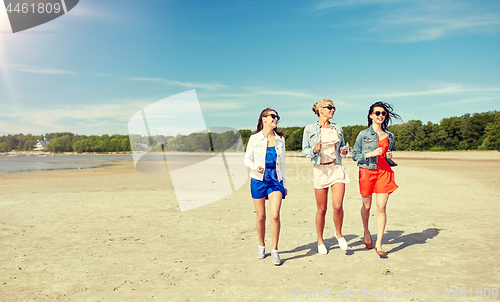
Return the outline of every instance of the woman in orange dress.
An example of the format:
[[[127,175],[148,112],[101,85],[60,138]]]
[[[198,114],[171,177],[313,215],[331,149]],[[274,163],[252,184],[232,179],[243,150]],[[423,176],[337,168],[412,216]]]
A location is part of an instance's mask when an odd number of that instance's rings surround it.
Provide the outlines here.
[[[376,252],[381,256],[387,255],[382,249],[382,239],[386,223],[386,207],[388,200],[390,194],[395,191],[398,187],[395,182],[394,173],[390,166],[388,161],[392,158],[392,149],[394,142],[394,135],[387,130],[387,127],[391,121],[391,117],[401,119],[398,114],[393,113],[393,108],[389,104],[382,102],[377,102],[370,107],[368,115],[368,128],[360,132],[357,136],[352,156],[353,160],[356,161],[359,168],[359,186],[363,204],[361,209],[361,213],[364,229],[364,243],[367,248],[371,249],[373,245],[368,227],[369,216],[372,200],[372,194],[376,193],[377,215],[377,239],[375,245]]]

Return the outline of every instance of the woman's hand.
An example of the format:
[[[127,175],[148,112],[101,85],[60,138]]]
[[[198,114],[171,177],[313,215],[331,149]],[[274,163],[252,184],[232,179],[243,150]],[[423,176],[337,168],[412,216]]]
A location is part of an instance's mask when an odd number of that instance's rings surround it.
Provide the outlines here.
[[[392,151],[387,151],[386,154],[386,158],[391,159],[392,157]]]
[[[288,194],[288,191],[285,187],[285,196],[289,195]]]
[[[373,151],[366,154],[366,158],[373,157],[377,156],[382,154],[383,150],[380,146],[379,148],[378,148]]]
[[[257,167],[257,172],[261,174],[265,173],[264,172],[264,169],[260,166]]]
[[[320,141],[316,143],[313,150],[313,154],[314,153],[320,152],[319,151],[321,148],[321,141]]]
[[[340,151],[342,155],[346,155],[347,153],[347,149],[344,145],[344,147],[340,147]]]

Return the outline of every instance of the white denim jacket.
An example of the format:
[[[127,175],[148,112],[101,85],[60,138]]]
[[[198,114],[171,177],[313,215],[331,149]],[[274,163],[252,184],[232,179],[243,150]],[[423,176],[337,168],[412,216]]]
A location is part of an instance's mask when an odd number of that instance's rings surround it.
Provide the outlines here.
[[[260,165],[265,171],[265,161],[267,149],[267,140],[261,131],[251,136],[247,144],[246,152],[244,161],[245,165],[251,169],[250,176],[255,179],[262,181],[264,175],[258,172],[257,169]],[[277,155],[276,168],[278,180],[283,182],[284,187],[286,188],[286,177],[285,154],[285,141],[284,137],[281,137],[275,133],[276,137],[275,142],[275,147]]]

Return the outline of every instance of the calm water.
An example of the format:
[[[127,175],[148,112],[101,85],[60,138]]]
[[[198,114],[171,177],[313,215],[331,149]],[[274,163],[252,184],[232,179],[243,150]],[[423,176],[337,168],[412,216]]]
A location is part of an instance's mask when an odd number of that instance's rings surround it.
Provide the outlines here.
[[[90,168],[98,166],[101,164],[94,164],[97,162],[102,162],[102,164],[109,162],[128,160],[132,160],[132,155],[41,155],[43,156],[35,155],[18,155],[14,156],[4,155],[0,155],[0,173],[4,173],[24,171],[49,170],[62,169]]]
[[[109,162],[122,161],[132,161],[133,157],[130,155],[14,155],[0,155],[0,173],[5,173],[25,171],[50,170],[86,168],[90,168],[105,164]],[[154,161],[158,160],[162,161],[166,158],[183,158],[188,155],[174,155],[148,154],[147,158],[142,159],[148,161]],[[101,164],[96,164],[97,162]]]
[[[4,155],[0,155],[0,173],[4,173],[24,171],[46,170],[63,169],[89,168],[99,166],[96,162],[102,162],[102,164],[109,162],[128,160],[132,160],[132,155],[41,155],[43,156],[35,155],[18,155],[14,156]],[[91,161],[94,164],[90,164]]]

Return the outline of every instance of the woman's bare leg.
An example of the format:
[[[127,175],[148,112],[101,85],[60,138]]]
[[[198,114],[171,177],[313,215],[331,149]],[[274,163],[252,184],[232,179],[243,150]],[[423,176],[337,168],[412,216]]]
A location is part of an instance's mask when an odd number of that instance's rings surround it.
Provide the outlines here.
[[[280,221],[280,209],[282,201],[282,195],[280,191],[273,191],[269,196],[270,206],[271,224],[272,246],[273,251],[278,249],[278,244],[281,224]]]
[[[337,183],[332,186],[332,195],[333,215],[333,219],[336,231],[337,238],[343,237],[342,232],[343,219],[344,215],[343,206],[343,201],[345,190],[345,183]]]
[[[372,195],[368,195],[370,196],[362,196],[362,202],[363,204],[361,208],[361,214],[364,230],[364,242],[368,243],[371,242],[371,238],[368,226],[368,223],[369,219],[372,200]],[[370,237],[370,241],[365,240]]]
[[[376,194],[377,210],[377,240],[375,246],[378,250],[382,250],[382,238],[385,230],[386,222],[386,205],[388,201],[389,195],[389,193],[379,193],[381,194]]]
[[[261,246],[265,246],[265,240],[264,242],[265,234],[265,222],[266,218],[265,203],[265,198],[260,198],[262,199],[254,199],[254,204],[256,212],[256,223],[257,233],[260,247]]]
[[[319,245],[324,244],[323,239],[323,234],[325,222],[325,217],[327,208],[327,204],[328,188],[324,188],[322,189],[314,189],[316,200],[317,206],[317,210],[315,220],[317,235],[318,246]]]

